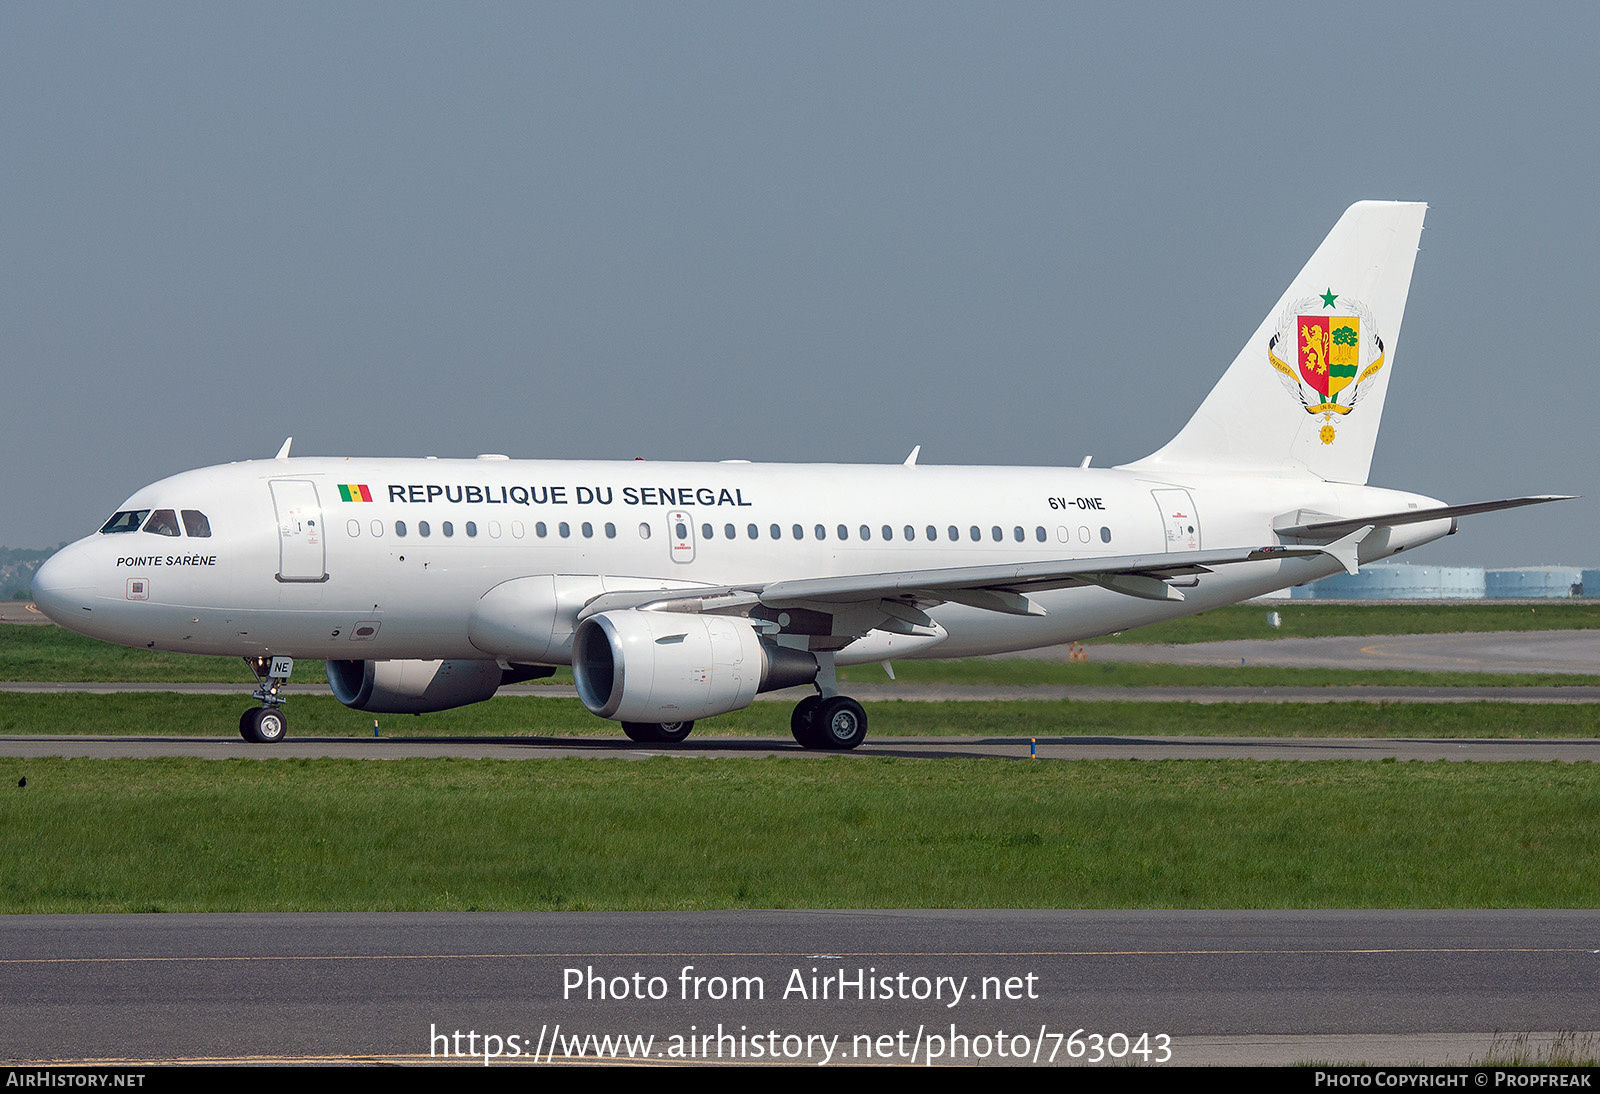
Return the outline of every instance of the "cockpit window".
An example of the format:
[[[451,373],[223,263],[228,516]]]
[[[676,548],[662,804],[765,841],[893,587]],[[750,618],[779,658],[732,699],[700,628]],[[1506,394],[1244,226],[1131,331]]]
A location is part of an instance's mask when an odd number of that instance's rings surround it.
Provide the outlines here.
[[[186,509],[181,511],[184,529],[187,536],[198,538],[206,538],[211,536],[211,528],[207,517],[199,511]]]
[[[102,534],[111,534],[137,531],[151,510],[130,510],[116,513],[100,530]]]
[[[175,511],[168,509],[162,509],[153,512],[143,528],[144,532],[165,536],[176,537],[180,535],[178,521]]]

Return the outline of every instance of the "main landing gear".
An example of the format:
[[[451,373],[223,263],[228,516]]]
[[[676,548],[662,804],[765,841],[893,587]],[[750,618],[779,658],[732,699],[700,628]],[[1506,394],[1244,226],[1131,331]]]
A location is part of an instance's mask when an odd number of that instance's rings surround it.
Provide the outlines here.
[[[261,702],[261,706],[246,710],[239,720],[240,737],[249,742],[269,744],[282,741],[287,736],[287,723],[282,708],[284,700],[278,693],[292,673],[293,659],[288,657],[246,657],[245,661],[255,676],[258,686],[251,696]]]
[[[791,731],[796,741],[808,749],[827,750],[853,750],[865,740],[867,729],[867,715],[860,703],[848,696],[836,695],[827,698],[819,695],[808,697],[797,704],[791,715]]]
[[[820,669],[815,682],[820,694],[801,699],[791,714],[791,732],[797,742],[807,749],[843,751],[856,748],[866,739],[868,721],[866,713],[860,703],[850,697],[837,694],[837,682],[831,654],[825,659],[819,655]]]

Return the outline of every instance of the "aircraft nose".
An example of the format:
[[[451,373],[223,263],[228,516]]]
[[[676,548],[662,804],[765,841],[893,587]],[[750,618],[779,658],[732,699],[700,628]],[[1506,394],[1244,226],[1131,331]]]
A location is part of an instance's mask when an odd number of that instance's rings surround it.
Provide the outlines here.
[[[71,627],[90,605],[94,592],[94,569],[92,560],[81,546],[73,544],[64,548],[41,565],[33,580],[33,600],[37,607],[55,622]]]

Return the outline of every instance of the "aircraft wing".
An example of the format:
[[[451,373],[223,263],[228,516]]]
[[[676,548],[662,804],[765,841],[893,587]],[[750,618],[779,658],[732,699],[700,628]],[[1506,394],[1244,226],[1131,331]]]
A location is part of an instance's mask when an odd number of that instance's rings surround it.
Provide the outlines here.
[[[632,607],[654,610],[746,614],[758,605],[773,609],[800,608],[828,611],[888,602],[909,606],[954,602],[1007,614],[1042,615],[1045,611],[1026,596],[1030,592],[1095,584],[1143,600],[1183,600],[1183,594],[1167,581],[1211,572],[1213,567],[1244,562],[1308,556],[1325,552],[1318,546],[1267,546],[1259,547],[947,568],[811,578],[668,592],[650,591],[609,593],[589,602],[579,620],[603,611]]]
[[[969,603],[976,599],[997,601],[975,605],[1018,614],[1043,614],[1037,606],[1018,612],[1028,592],[1096,584],[1143,599],[1182,599],[1182,593],[1165,583],[1170,579],[1208,573],[1214,566],[1318,553],[1318,548],[1262,548],[1180,552],[1015,564],[973,566],[854,576],[799,579],[766,584],[759,592],[761,603],[771,607],[858,603],[887,598]],[[1012,594],[1016,597],[976,596],[971,594]]]

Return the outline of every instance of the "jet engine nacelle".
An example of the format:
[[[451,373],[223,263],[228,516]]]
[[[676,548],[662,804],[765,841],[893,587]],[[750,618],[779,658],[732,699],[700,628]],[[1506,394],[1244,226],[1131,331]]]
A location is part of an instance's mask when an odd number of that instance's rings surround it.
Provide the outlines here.
[[[691,721],[748,707],[758,692],[809,683],[819,669],[814,655],[762,641],[748,620],[723,616],[621,609],[596,615],[578,625],[573,646],[573,672],[581,700],[593,714],[618,721],[652,723]]]
[[[485,700],[493,696],[508,674],[496,661],[462,660],[408,660],[358,661],[329,659],[326,663],[328,679],[336,698],[347,707],[373,713],[425,713],[453,708]]]

